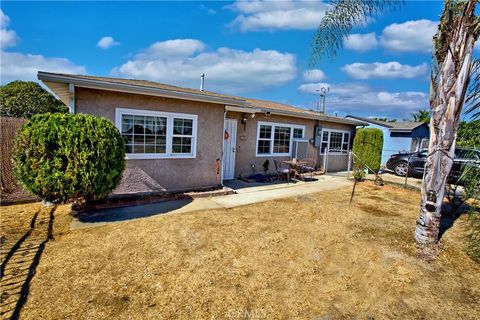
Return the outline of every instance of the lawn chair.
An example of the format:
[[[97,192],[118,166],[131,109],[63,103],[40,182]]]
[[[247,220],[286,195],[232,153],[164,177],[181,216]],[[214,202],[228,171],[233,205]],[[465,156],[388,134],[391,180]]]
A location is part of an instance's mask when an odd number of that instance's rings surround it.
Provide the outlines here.
[[[288,167],[287,167],[281,162],[277,160],[273,160],[274,162],[275,167],[277,175],[277,176],[286,177],[288,184],[290,181],[290,175],[291,169]]]
[[[299,173],[301,176],[303,181],[304,180],[306,180],[303,178],[303,174],[308,173],[310,173],[310,179],[314,180],[313,179],[313,173],[315,172],[316,160],[311,158],[305,158],[307,159],[302,159],[301,162],[305,162],[306,164],[299,167]]]

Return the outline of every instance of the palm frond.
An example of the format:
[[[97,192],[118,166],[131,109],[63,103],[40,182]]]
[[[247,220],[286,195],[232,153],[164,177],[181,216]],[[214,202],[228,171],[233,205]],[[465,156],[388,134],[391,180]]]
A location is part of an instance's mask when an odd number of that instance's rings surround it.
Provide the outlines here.
[[[480,119],[480,59],[476,59],[471,63],[473,64],[472,69],[470,86],[469,86],[465,103],[465,114],[472,114],[472,119]]]
[[[316,65],[322,57],[327,56],[331,59],[336,55],[339,49],[343,48],[343,41],[349,34],[354,27],[367,23],[369,18],[381,13],[387,12],[388,10],[398,8],[403,4],[404,0],[330,0],[331,9],[327,10],[314,36],[312,45],[311,64]]]

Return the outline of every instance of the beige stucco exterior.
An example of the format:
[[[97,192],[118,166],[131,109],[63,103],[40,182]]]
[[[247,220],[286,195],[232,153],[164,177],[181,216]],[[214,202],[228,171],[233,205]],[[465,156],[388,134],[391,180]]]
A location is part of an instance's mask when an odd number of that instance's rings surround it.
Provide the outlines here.
[[[75,95],[75,109],[77,113],[93,114],[105,117],[115,123],[115,108],[122,108],[137,109],[179,113],[198,114],[196,157],[192,159],[137,159],[127,160],[127,168],[140,168],[155,180],[163,187],[169,191],[185,190],[216,186],[221,185],[221,176],[217,166],[221,169],[220,163],[217,163],[217,159],[221,159],[222,151],[224,105],[167,98],[82,88],[76,88]]]
[[[237,119],[237,133],[235,167],[235,177],[244,177],[252,174],[252,165],[254,165],[256,172],[263,172],[263,163],[268,159],[270,163],[269,171],[274,173],[275,169],[273,160],[289,160],[290,156],[256,156],[256,143],[258,122],[266,122],[281,123],[305,126],[305,131],[304,138],[309,140],[314,138],[314,130],[317,120],[312,120],[300,118],[275,115],[266,115],[263,113],[257,113],[254,118],[247,116],[246,127],[241,121],[244,114],[236,112],[227,112],[226,119]],[[334,171],[347,170],[348,155],[330,155],[328,159],[328,167],[329,171]],[[319,121],[319,125],[326,129],[334,129],[354,132],[355,127],[351,125]],[[319,166],[323,166],[323,156],[319,155],[318,151],[311,142],[309,144],[308,157],[316,160]]]
[[[196,189],[221,185],[221,164],[224,134],[223,130],[225,106],[220,104],[159,97],[94,89],[76,88],[75,93],[75,111],[79,113],[92,114],[102,116],[115,123],[115,108],[121,108],[192,114],[198,116],[196,154],[195,158],[185,159],[127,159],[127,168],[140,168],[164,188],[169,191],[176,191]],[[243,113],[228,111],[225,118],[237,120],[235,167],[234,177],[244,177],[251,174],[253,164],[256,172],[262,172],[264,160],[269,159],[270,163],[270,172],[275,172],[274,160],[288,160],[290,156],[256,156],[256,149],[257,128],[259,121],[305,126],[304,139],[312,139],[317,121],[303,118],[256,113],[254,118],[248,115],[245,128],[242,122]],[[345,170],[347,166],[347,155],[336,155],[330,157],[328,167],[329,171]],[[319,121],[318,124],[325,128],[343,130],[352,132],[356,129],[352,125]],[[315,159],[320,168],[323,164],[323,156],[318,154],[318,150],[309,142],[309,158]]]

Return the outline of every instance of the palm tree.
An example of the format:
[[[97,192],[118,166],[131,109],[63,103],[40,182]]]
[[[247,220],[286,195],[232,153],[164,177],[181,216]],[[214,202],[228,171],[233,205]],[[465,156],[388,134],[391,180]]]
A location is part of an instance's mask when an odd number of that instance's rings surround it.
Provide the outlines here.
[[[472,70],[472,51],[476,40],[480,32],[480,18],[475,16],[475,8],[477,0],[446,0],[437,33],[433,39],[433,59],[431,75],[430,105],[431,111],[429,152],[426,163],[426,171],[422,184],[422,198],[420,206],[420,214],[416,224],[415,237],[417,243],[427,250],[429,245],[438,243],[439,228],[446,181],[453,163],[457,127],[469,82]],[[312,61],[315,65],[322,56],[334,57],[343,44],[343,40],[349,33],[353,27],[366,21],[372,15],[384,12],[399,5],[399,1],[351,0],[334,0],[332,9],[328,10],[320,24],[313,41],[313,56]],[[474,101],[478,96],[473,95]]]
[[[416,112],[411,114],[414,121],[418,122],[422,122],[429,123],[431,114],[430,111],[422,109],[420,109]]]

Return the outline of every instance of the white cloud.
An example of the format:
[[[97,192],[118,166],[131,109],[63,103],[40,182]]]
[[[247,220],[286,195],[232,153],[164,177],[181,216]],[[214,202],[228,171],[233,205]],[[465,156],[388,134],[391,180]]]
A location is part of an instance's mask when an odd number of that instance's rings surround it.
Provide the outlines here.
[[[307,83],[300,86],[298,90],[303,93],[318,94],[317,90],[323,87],[329,87],[329,93],[327,96],[327,111],[336,110],[340,112],[355,113],[388,114],[393,114],[397,116],[404,116],[419,109],[421,107],[428,106],[428,96],[425,92],[414,91],[392,92],[380,89],[372,88],[364,84],[358,83],[328,84],[329,83]]]
[[[0,46],[2,49],[8,47],[14,46],[18,43],[19,39],[19,38],[14,30],[8,30],[7,28],[10,22],[10,18],[0,9]]]
[[[388,50],[403,52],[429,52],[432,48],[432,39],[437,30],[438,23],[430,20],[422,19],[421,20],[409,21],[400,24],[394,23],[384,28],[384,29],[380,38],[380,45]]]
[[[39,70],[53,72],[79,74],[85,74],[86,70],[84,66],[78,66],[66,59],[62,58],[51,58],[40,55],[36,55],[10,52],[1,51],[1,84],[16,80],[37,81],[37,73]]]
[[[320,1],[310,1],[306,0],[294,1],[293,0],[279,1],[249,0],[245,1],[238,1],[227,7],[239,13],[239,14],[230,25],[237,28],[244,32],[248,31],[271,30],[283,30],[292,29],[305,30],[317,28],[328,7],[328,5]]]
[[[296,74],[296,59],[294,55],[289,53],[283,53],[273,50],[267,50],[255,49],[251,51],[237,50],[225,47],[212,51],[205,51],[205,45],[200,41],[191,39],[157,42],[145,50],[141,51],[131,60],[112,70],[112,75],[145,79],[195,88],[199,88],[199,76],[205,72],[205,86],[206,90],[234,93],[251,92],[282,85],[295,78]]]
[[[104,36],[98,41],[97,46],[98,47],[102,49],[107,49],[120,44],[119,42],[115,41],[113,37],[109,36]]]
[[[480,39],[476,41],[474,48],[474,50],[480,51]]]
[[[151,45],[146,49],[137,54],[135,58],[145,60],[149,59],[151,60],[159,58],[174,57],[187,57],[204,50],[206,46],[203,42],[195,39],[174,39],[176,40],[171,40],[156,42]]]
[[[325,79],[326,78],[325,74],[322,70],[318,69],[310,69],[312,70],[307,70],[304,72],[302,77],[304,81],[310,82],[317,81],[321,81]]]
[[[362,80],[375,78],[382,79],[387,79],[404,78],[408,79],[418,77],[423,75],[427,72],[428,68],[426,63],[415,66],[405,65],[395,61],[384,63],[377,62],[373,63],[355,63],[346,65],[341,69],[354,79],[362,79]]]
[[[375,31],[371,33],[363,34],[352,34],[345,38],[343,42],[343,46],[347,49],[356,51],[361,52],[365,52],[374,49],[378,46],[378,42]]]

